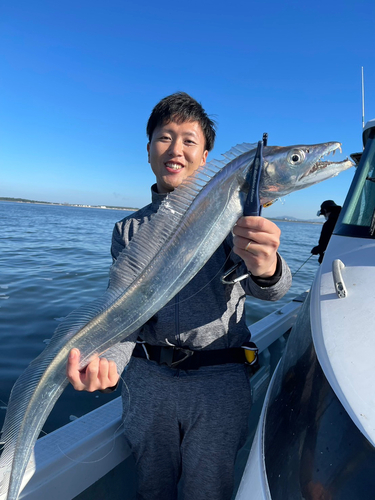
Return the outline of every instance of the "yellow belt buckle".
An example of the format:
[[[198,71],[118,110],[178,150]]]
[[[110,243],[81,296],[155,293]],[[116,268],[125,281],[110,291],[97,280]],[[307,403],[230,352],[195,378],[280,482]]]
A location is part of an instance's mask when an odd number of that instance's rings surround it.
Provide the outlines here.
[[[256,362],[258,355],[258,349],[256,345],[252,342],[245,342],[241,347],[244,349],[245,353],[246,362],[250,365],[252,365]]]

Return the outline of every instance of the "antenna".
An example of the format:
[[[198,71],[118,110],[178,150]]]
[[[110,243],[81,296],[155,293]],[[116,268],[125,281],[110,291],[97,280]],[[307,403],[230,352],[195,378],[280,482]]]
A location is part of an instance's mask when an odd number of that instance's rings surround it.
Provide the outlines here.
[[[365,118],[364,115],[364,75],[363,66],[362,69],[362,125],[363,129],[365,125],[364,118]]]

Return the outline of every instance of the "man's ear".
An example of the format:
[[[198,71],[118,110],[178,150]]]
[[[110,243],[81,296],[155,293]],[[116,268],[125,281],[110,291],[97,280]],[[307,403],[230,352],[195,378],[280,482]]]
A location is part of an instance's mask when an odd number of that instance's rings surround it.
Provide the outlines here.
[[[150,143],[147,143],[148,160],[148,163],[150,163]]]
[[[202,157],[201,164],[200,166],[204,166],[206,163],[207,158],[208,154],[208,150],[205,150]]]

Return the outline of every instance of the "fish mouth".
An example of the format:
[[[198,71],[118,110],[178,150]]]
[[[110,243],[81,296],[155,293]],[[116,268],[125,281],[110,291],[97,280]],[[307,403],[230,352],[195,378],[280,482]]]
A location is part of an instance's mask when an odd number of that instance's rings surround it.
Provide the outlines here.
[[[341,161],[336,162],[325,159],[327,157],[328,157],[331,153],[333,157],[338,149],[342,153],[341,143],[334,143],[328,146],[324,152],[317,160],[310,169],[305,172],[299,179],[302,179],[311,175],[327,168],[333,165],[337,166],[345,164],[348,162],[353,163],[347,158]]]

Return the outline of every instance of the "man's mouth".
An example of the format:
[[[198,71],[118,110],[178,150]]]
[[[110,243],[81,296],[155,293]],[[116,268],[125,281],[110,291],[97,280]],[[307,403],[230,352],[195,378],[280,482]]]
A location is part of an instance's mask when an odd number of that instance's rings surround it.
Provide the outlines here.
[[[168,169],[175,171],[181,170],[184,167],[181,164],[172,162],[169,162],[165,164]]]

